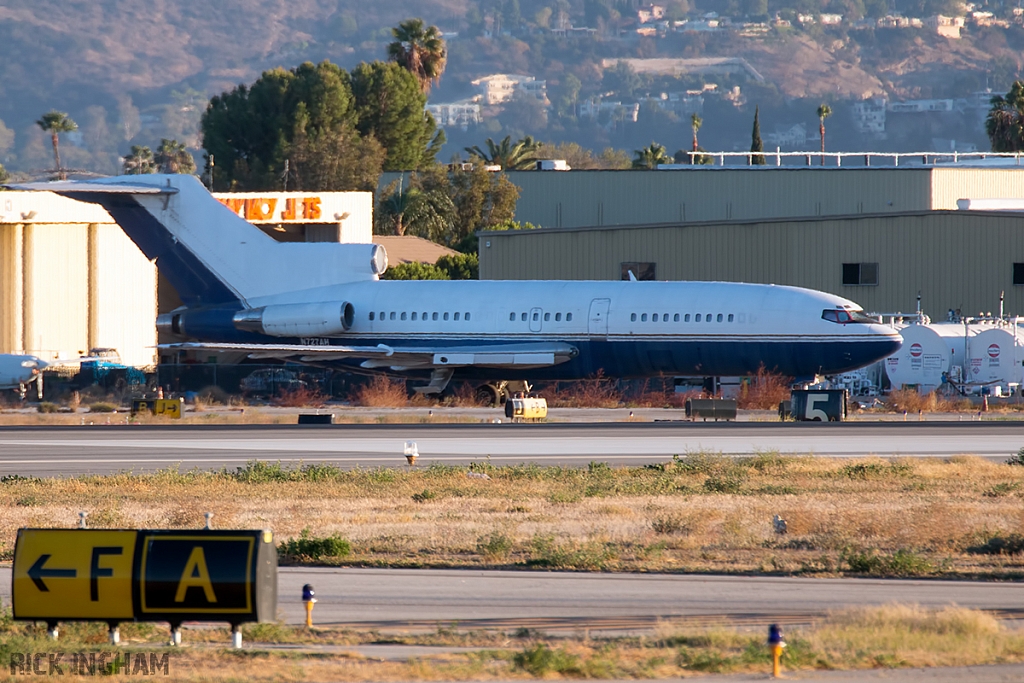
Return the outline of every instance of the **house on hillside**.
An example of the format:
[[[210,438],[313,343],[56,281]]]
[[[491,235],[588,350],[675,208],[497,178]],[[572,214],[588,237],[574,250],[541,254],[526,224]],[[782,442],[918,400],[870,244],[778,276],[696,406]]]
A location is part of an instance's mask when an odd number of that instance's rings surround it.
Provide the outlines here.
[[[659,21],[663,19],[665,15],[666,7],[655,4],[649,4],[640,7],[637,11],[637,20],[639,24],[644,24],[655,21]]]
[[[516,92],[520,92],[532,96],[546,106],[550,104],[546,92],[546,81],[537,79],[531,76],[508,74],[495,74],[475,79],[470,83],[478,89],[477,99],[486,105],[494,105],[501,104],[511,99]]]
[[[426,110],[434,117],[436,124],[443,128],[452,127],[458,127],[466,131],[470,125],[478,125],[481,121],[481,105],[471,100],[464,100],[451,103],[430,104],[426,105]]]
[[[854,128],[858,133],[884,136],[886,117],[886,98],[877,97],[864,100],[853,105],[851,115]]]

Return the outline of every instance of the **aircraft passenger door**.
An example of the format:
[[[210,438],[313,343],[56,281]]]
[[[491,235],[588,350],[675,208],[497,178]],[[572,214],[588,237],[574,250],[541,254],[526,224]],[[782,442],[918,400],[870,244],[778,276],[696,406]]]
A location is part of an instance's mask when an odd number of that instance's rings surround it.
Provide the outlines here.
[[[542,328],[542,308],[532,308],[530,312],[529,325],[530,332],[540,332]]]
[[[610,303],[610,299],[594,299],[591,303],[589,317],[588,330],[590,336],[597,336],[606,337],[608,333],[608,318]]]

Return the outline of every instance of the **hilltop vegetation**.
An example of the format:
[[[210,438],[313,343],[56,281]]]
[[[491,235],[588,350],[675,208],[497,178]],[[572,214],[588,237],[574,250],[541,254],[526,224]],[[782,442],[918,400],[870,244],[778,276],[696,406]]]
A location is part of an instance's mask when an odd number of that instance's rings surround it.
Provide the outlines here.
[[[647,37],[636,35],[636,3],[629,0],[408,0],[371,4],[345,0],[236,0],[197,4],[182,0],[97,0],[87,3],[59,3],[54,0],[8,0],[0,10],[0,161],[11,171],[31,172],[50,165],[49,141],[33,122],[50,108],[68,112],[81,126],[62,153],[68,166],[115,174],[132,145],[157,146],[161,137],[183,141],[199,156],[199,120],[211,97],[253,80],[266,70],[328,59],[349,71],[361,62],[385,59],[392,25],[416,15],[447,33],[449,52],[445,76],[431,94],[433,103],[460,99],[472,94],[471,80],[490,73],[523,73],[547,80],[548,109],[517,100],[487,114],[482,125],[452,132],[439,160],[488,138],[533,136],[546,142],[575,142],[594,150],[643,148],[654,137],[670,151],[686,146],[689,130],[683,118],[642,103],[646,97],[700,87],[714,80],[720,93],[741,86],[739,98],[708,98],[703,147],[731,149],[746,136],[756,103],[766,132],[801,121],[814,130],[814,109],[823,97],[835,104],[881,93],[893,98],[960,97],[987,86],[1004,93],[1019,72],[1024,30],[1002,5],[989,8],[1006,26],[967,25],[962,40],[947,39],[926,28],[866,28],[860,23],[886,14],[889,6],[874,0],[666,0],[666,21],[697,20],[707,12],[768,27],[760,33],[663,31]],[[680,77],[614,73],[602,61],[629,58],[743,56],[765,77],[762,83],[735,75]],[[954,114],[945,119],[895,128],[887,141],[863,141],[847,135],[836,117],[829,139],[842,147],[920,145],[948,130],[961,130],[981,147],[986,143],[979,120]],[[636,125],[581,121],[578,108],[587,98],[642,101]],[[914,18],[961,11],[953,0],[899,0],[895,11]],[[841,24],[800,23],[798,15],[819,16],[825,11],[843,15]],[[559,32],[575,26],[594,30],[568,35]]]

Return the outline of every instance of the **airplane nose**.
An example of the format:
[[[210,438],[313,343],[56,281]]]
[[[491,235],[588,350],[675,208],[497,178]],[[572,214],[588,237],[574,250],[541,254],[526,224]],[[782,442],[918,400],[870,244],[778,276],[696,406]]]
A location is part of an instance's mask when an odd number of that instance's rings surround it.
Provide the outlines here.
[[[50,364],[45,361],[37,359],[36,364],[36,368],[41,371],[42,370],[49,366],[49,365]]]

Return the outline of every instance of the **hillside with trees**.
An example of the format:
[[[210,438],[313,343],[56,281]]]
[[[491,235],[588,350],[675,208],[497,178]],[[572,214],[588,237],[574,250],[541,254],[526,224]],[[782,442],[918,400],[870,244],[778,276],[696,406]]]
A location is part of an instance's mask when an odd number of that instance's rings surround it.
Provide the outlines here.
[[[977,93],[1005,94],[1020,74],[1024,37],[1019,10],[988,0],[968,6],[951,0],[667,0],[655,11],[633,0],[402,0],[371,4],[342,0],[231,0],[207,4],[175,0],[93,0],[84,4],[45,0],[7,0],[0,11],[0,162],[12,172],[39,176],[55,165],[51,135],[36,123],[46,111],[66,112],[78,127],[61,134],[60,167],[108,174],[155,166],[162,141],[185,146],[203,170],[201,121],[212,98],[221,104],[237,96],[240,84],[256,84],[267,74],[297,74],[302,64],[329,61],[345,73],[352,96],[351,119],[338,130],[384,168],[415,167],[421,158],[445,161],[492,141],[533,139],[575,161],[576,166],[629,166],[634,153],[657,142],[669,155],[691,148],[691,112],[674,100],[700,100],[703,150],[747,150],[755,106],[767,152],[779,146],[818,148],[816,108],[825,101],[835,113],[829,122],[829,149],[917,151],[947,142],[989,148]],[[396,129],[408,116],[374,117],[359,107],[383,87],[405,91],[404,100],[417,108],[416,90],[431,103],[459,102],[479,94],[473,81],[491,74],[521,74],[545,82],[544,98],[521,96],[482,109],[479,122],[444,128],[448,143],[438,150],[434,128]],[[889,101],[949,99],[952,107],[937,113],[890,116],[883,136],[857,131],[851,112],[858,101],[880,95]],[[393,27],[412,16],[437,27],[447,48],[443,63],[410,64],[400,50],[389,55]],[[297,139],[294,127],[282,134],[293,151],[289,171],[310,174],[327,152],[307,124]],[[646,69],[651,60],[741,59],[749,71],[718,73]],[[393,139],[416,138],[399,156]],[[386,63],[391,56],[407,76],[419,69],[410,81]],[[248,171],[282,174],[281,168]],[[635,69],[623,60],[645,60]]]

